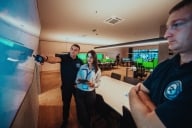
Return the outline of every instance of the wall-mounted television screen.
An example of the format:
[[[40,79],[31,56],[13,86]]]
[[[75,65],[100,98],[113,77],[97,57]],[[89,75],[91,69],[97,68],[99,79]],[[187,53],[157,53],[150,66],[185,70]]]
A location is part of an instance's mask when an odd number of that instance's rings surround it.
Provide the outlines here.
[[[136,60],[141,59],[144,61],[150,61],[154,59],[158,59],[158,49],[141,49],[137,50],[133,50],[133,54],[132,52],[133,56],[132,60],[134,61],[138,61]]]
[[[137,50],[133,50],[132,61],[136,62],[138,65],[138,63],[147,68],[155,68],[157,66],[158,62],[158,49],[135,49]]]
[[[77,55],[79,59],[84,60],[86,60],[87,56],[87,54],[85,53],[80,53]]]

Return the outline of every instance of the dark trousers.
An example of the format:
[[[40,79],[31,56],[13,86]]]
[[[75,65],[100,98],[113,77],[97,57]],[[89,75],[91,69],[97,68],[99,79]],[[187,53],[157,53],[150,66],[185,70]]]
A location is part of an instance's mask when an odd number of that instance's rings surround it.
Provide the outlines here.
[[[62,93],[63,108],[63,123],[67,123],[68,121],[69,116],[70,106],[72,95],[73,94],[75,98],[75,87],[74,89],[73,85],[62,85],[61,89]]]
[[[95,111],[95,107],[96,95],[95,90],[93,91],[82,91],[78,89],[76,89],[76,100],[77,112],[78,118],[80,125],[84,128],[91,128],[92,126],[92,119],[94,115]]]

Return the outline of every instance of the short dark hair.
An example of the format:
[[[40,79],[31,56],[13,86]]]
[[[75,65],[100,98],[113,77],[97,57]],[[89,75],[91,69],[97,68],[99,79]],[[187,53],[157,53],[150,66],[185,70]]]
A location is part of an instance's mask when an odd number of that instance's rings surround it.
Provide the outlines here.
[[[80,51],[80,46],[78,44],[74,44],[70,47],[74,46],[78,48],[79,48]]]
[[[182,8],[191,4],[192,4],[192,0],[182,0],[182,1],[176,4],[169,12],[169,14],[170,14]]]

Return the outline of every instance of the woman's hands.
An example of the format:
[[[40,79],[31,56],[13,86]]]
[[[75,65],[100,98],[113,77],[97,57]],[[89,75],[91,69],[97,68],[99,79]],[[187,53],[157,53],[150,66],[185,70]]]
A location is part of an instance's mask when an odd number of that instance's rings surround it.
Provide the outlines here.
[[[90,87],[94,87],[95,85],[93,82],[89,81],[85,83]]]
[[[94,87],[96,85],[92,82],[87,80],[78,79],[77,81],[80,83],[82,83],[86,84],[90,87]]]

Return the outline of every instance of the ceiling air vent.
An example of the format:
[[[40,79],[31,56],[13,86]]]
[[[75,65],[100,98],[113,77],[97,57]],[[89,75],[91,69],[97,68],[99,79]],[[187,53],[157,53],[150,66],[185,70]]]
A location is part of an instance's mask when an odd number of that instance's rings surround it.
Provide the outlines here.
[[[122,19],[114,16],[110,18],[109,18],[104,21],[104,23],[108,23],[109,24],[114,25],[121,22],[122,21],[124,20]]]

